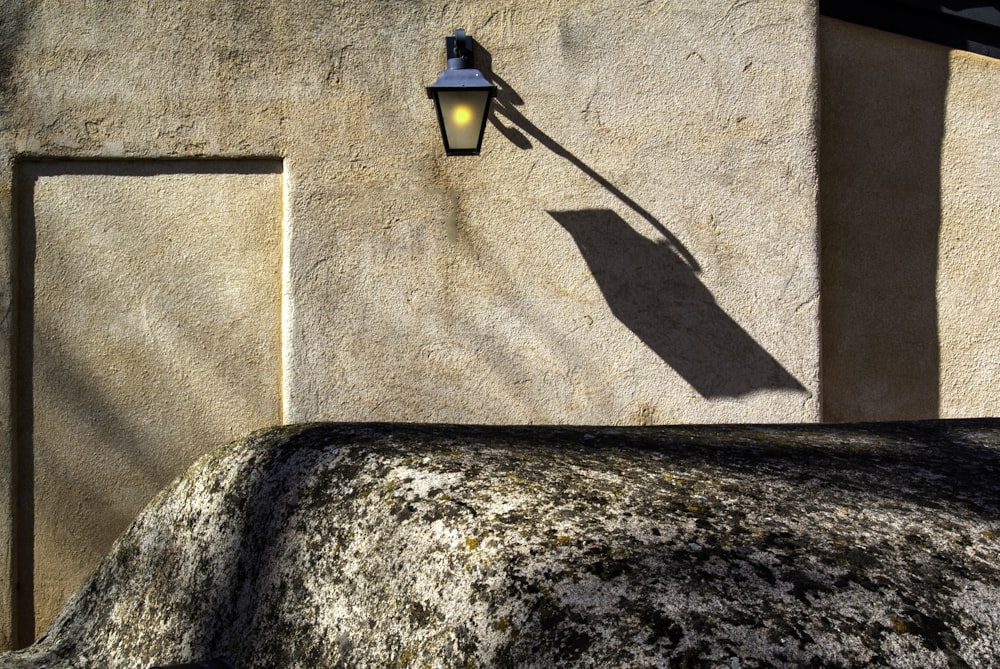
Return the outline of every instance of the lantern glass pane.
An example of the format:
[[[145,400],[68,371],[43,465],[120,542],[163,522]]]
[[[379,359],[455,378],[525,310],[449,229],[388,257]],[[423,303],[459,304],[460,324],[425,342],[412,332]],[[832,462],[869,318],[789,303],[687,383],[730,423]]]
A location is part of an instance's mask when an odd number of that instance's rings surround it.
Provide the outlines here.
[[[478,148],[490,90],[442,90],[437,93],[440,107],[440,111],[448,145],[451,150],[474,150]]]

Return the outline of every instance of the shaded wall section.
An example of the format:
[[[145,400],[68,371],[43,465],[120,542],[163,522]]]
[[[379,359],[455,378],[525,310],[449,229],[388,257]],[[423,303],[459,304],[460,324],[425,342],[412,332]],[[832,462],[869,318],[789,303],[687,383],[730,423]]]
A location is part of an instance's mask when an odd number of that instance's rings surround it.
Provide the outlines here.
[[[124,162],[28,163],[19,170],[20,287],[17,392],[19,473],[15,485],[18,495],[15,631],[23,644],[39,634],[147,501],[208,447],[280,421],[280,351],[281,165],[279,161]]]
[[[940,176],[945,97],[948,81],[948,52],[947,48],[822,17],[819,40],[821,71],[820,190],[823,371],[823,418],[830,421],[932,418],[938,414],[939,390],[938,320],[935,295],[941,218]]]
[[[1000,372],[1000,332],[995,325],[999,318],[1000,277],[993,268],[1000,249],[1000,127],[993,102],[1000,84],[1000,61],[823,17],[820,22],[821,96],[821,232],[822,264],[823,418],[829,421],[988,416],[1000,411],[994,383]]]

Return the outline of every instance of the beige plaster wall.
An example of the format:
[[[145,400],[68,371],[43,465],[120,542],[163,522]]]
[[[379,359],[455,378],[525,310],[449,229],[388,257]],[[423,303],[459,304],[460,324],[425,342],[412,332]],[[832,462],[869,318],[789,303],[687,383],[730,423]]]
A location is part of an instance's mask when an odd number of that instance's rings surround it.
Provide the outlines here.
[[[821,104],[821,221],[823,320],[823,415],[826,420],[878,420],[995,415],[1000,407],[993,378],[999,362],[1000,334],[993,325],[1000,314],[995,301],[1000,281],[991,266],[1000,249],[997,212],[1000,199],[1000,177],[995,169],[1000,143],[996,114],[990,103],[1000,83],[1000,64],[995,60],[827,18],[820,20]]]
[[[154,0],[127,8],[75,0],[7,3],[0,10],[0,162],[10,178],[15,160],[138,158],[279,158],[283,160],[282,399],[285,419],[564,423],[799,421],[818,419],[819,349],[816,152],[815,2],[809,0],[606,3],[590,0],[523,3],[417,1],[402,3]],[[445,158],[425,88],[444,66],[443,37],[464,27],[479,43],[479,63],[501,88],[479,158]],[[198,400],[217,394],[217,384],[193,385]],[[101,198],[106,184],[78,187]]]
[[[374,17],[358,6],[357,21],[382,25],[389,44],[366,61],[347,49],[342,84],[332,88],[319,116],[334,127],[311,140],[324,148],[320,154],[291,156],[291,314],[286,385],[290,418],[539,423],[610,423],[813,419],[817,417],[813,104],[813,19],[810,3],[764,3],[740,8],[728,3],[654,3],[628,8],[601,3],[565,2],[552,5],[470,3],[438,15],[425,5]],[[501,91],[480,158],[444,158],[423,87],[442,69],[442,36],[461,24],[488,50]],[[305,201],[320,186],[327,197]]]
[[[1000,275],[997,271],[997,259],[1000,255],[1000,118],[995,105],[991,104],[1000,89],[1000,61],[962,52],[950,54],[944,137],[941,153],[941,233],[939,243],[939,265],[936,287],[939,321],[940,357],[940,417],[1000,416],[1000,396],[997,392],[1000,369]]]

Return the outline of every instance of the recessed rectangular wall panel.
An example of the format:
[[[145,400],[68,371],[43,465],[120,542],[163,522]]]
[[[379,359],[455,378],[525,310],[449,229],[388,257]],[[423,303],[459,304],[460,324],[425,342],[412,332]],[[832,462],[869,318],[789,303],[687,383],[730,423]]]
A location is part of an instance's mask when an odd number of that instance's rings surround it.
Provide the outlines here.
[[[21,415],[20,458],[31,463],[29,477],[19,476],[20,508],[18,582],[33,586],[15,605],[23,629],[31,616],[34,636],[41,634],[55,614],[92,571],[111,544],[148,500],[210,447],[280,421],[280,341],[282,181],[280,161],[103,161],[24,164],[19,171],[20,290],[22,301],[21,330],[30,329],[31,337],[22,336],[16,354],[22,361],[17,402]],[[30,555],[22,542],[32,540]]]

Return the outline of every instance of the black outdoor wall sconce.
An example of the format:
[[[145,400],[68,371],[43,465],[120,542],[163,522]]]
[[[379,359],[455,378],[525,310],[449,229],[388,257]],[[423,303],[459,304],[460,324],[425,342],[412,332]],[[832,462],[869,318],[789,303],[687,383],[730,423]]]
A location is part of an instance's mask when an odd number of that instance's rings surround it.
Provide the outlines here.
[[[479,155],[490,104],[496,89],[479,70],[473,67],[472,38],[467,36],[464,30],[458,29],[453,37],[446,37],[447,69],[440,73],[435,83],[427,88],[428,96],[434,100],[445,149],[446,155]]]

